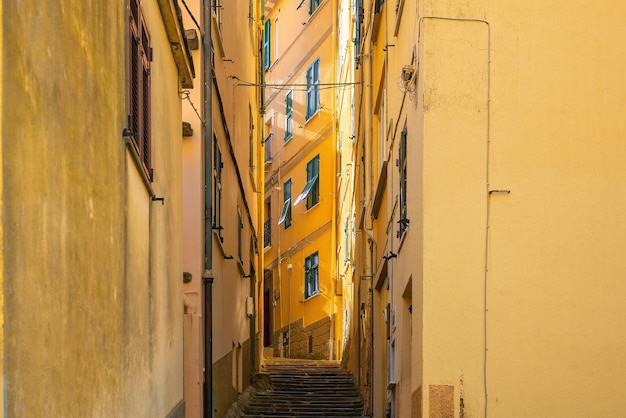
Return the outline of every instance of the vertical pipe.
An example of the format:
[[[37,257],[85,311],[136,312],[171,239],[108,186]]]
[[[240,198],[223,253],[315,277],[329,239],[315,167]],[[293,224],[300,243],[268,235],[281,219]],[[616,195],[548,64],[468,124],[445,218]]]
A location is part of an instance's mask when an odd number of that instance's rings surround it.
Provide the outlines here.
[[[204,0],[203,5],[203,78],[204,88],[203,92],[204,98],[204,197],[205,201],[204,210],[204,269],[203,280],[204,302],[204,366],[203,417],[207,418],[212,417],[213,411],[212,380],[212,286],[213,282],[212,271],[212,227],[211,223],[212,205],[212,93],[211,87],[213,79],[212,72],[211,15],[210,0]]]
[[[204,313],[205,325],[204,348],[205,377],[203,399],[203,418],[212,418],[213,408],[212,385],[212,308],[212,291],[213,277],[204,277]]]

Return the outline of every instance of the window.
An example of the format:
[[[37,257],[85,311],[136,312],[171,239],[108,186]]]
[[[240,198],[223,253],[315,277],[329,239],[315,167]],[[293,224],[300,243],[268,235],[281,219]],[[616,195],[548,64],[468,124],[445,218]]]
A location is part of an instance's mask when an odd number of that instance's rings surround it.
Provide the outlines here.
[[[358,69],[360,63],[361,35],[361,29],[362,23],[364,19],[364,10],[362,4],[363,0],[355,0],[354,5],[354,9],[355,23],[354,27],[355,35],[354,33],[355,55],[355,67]]]
[[[312,207],[319,202],[319,154],[307,164],[307,181],[312,183],[310,190],[307,195],[307,209]]]
[[[312,15],[314,11],[318,8],[322,0],[309,0],[309,14]]]
[[[293,132],[293,92],[289,91],[285,97],[285,142],[292,138]]]
[[[284,229],[290,228],[292,221],[291,205],[292,191],[292,183],[291,178],[284,183],[283,188],[283,206],[278,223],[279,225],[284,223]]]
[[[399,210],[400,220],[398,221],[399,225],[399,230],[397,236],[399,238],[403,235],[408,226],[407,211],[407,128],[406,122],[401,134],[399,149],[399,194]]]
[[[128,134],[139,158],[140,163],[149,180],[153,181],[153,171],[151,165],[151,142],[150,115],[151,111],[150,94],[150,62],[152,58],[152,50],[150,46],[150,38],[145,23],[142,11],[137,0],[130,0],[129,6],[128,55],[128,113],[127,120],[129,133]]]
[[[307,203],[306,206],[307,209],[311,208],[319,202],[319,155],[318,155],[307,163],[307,182],[303,190],[294,203],[294,205],[299,203],[305,199]]]
[[[381,12],[382,6],[385,2],[385,0],[375,0],[375,13],[377,14]]]
[[[222,177],[223,165],[221,151],[219,146],[217,137],[214,134],[213,139],[213,205],[212,228],[217,234],[222,243],[224,240],[222,233],[223,228],[221,224],[222,188]]]
[[[319,293],[318,266],[318,252],[316,252],[305,258],[305,299],[315,295]]]
[[[320,80],[320,61],[319,58],[307,69],[306,78],[307,89],[306,104],[306,120],[310,119],[320,108],[319,86]]]
[[[271,22],[268,18],[265,22],[263,42],[263,60],[264,70],[269,69],[271,62],[271,49],[270,51],[271,43]]]
[[[309,0],[309,15],[313,14],[313,13],[318,7],[321,1],[322,0]]]
[[[273,134],[271,133],[263,140],[264,152],[264,162],[267,163],[272,161],[272,142]]]
[[[388,343],[388,357],[387,376],[387,380],[388,384],[395,384],[396,382],[395,363],[396,351],[395,338]]]
[[[270,219],[271,213],[271,200],[267,199],[265,202],[265,210],[264,233],[264,248],[267,248],[271,246],[271,217]]]

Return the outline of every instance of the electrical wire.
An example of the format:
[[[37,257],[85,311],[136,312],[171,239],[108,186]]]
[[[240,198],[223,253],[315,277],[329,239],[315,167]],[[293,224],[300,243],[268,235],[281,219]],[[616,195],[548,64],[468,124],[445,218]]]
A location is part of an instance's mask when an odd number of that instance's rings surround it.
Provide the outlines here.
[[[187,12],[194,23],[198,29],[203,38],[204,37],[204,33],[193,14],[190,10],[185,1],[186,0],[181,0]]]
[[[230,78],[234,79],[241,82],[236,86],[259,87],[266,88],[270,88],[280,90],[289,89],[297,91],[307,91],[308,88],[315,86],[320,90],[336,88],[340,88],[351,87],[355,85],[361,85],[361,82],[347,83],[315,83],[311,84],[303,83],[270,84],[266,83],[254,83],[239,79],[237,76],[230,76]]]
[[[183,100],[187,100],[190,104],[196,114],[202,125],[204,127],[205,123],[201,116],[198,110],[190,98],[190,91],[188,90],[183,90],[178,93],[180,99]]]

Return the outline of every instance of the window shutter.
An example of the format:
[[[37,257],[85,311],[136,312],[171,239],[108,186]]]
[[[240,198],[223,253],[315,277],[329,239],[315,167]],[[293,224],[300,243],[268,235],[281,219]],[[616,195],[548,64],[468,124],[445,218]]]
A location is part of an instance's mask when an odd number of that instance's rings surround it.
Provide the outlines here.
[[[129,23],[129,37],[128,41],[130,46],[128,69],[129,73],[129,109],[128,121],[130,131],[133,133],[132,140],[138,153],[140,153],[139,135],[140,125],[139,117],[140,113],[140,79],[139,75],[140,61],[140,47],[138,31],[139,31],[138,6],[135,0],[130,0]]]
[[[317,111],[320,107],[320,90],[319,86],[320,80],[320,61],[318,60],[313,63],[313,112],[311,115]]]
[[[313,112],[312,110],[313,102],[313,96],[312,92],[313,88],[312,79],[312,66],[307,69],[306,77],[307,89],[306,112],[306,119],[308,119],[312,116]]]
[[[292,91],[289,91],[285,97],[285,141],[291,138],[293,133],[293,106]]]
[[[270,48],[271,26],[271,22],[268,18],[265,23],[264,32],[264,49],[263,53],[264,67],[265,71],[269,68],[271,60],[270,53],[271,49]]]
[[[152,58],[152,50],[149,37],[138,1],[134,0],[129,0],[128,19],[128,86],[128,128],[132,134],[131,136],[133,145],[139,157],[140,163],[149,180],[153,182],[153,173],[151,165],[151,132],[150,125],[151,103],[150,62]]]

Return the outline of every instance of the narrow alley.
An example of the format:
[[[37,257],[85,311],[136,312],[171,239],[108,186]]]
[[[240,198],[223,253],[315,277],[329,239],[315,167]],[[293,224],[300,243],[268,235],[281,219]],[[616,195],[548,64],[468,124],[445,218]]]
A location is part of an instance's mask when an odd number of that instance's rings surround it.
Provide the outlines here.
[[[622,417],[626,408],[626,303],[626,174],[626,24],[626,1],[298,0],[4,0],[0,2],[0,132],[0,418],[174,418],[271,417],[433,418]]]

